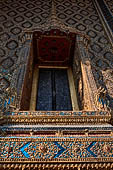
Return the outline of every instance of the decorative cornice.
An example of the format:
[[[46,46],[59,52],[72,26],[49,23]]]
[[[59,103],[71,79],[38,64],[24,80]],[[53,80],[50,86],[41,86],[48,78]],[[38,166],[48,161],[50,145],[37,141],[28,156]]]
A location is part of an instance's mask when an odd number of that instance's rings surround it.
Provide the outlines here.
[[[53,111],[45,112],[37,112],[39,111],[32,112],[26,111],[28,112],[20,112],[16,111],[18,112],[12,112],[11,115],[3,116],[3,119],[9,124],[43,124],[63,124],[72,125],[77,123],[78,124],[84,124],[91,123],[95,124],[100,123],[109,123],[111,119],[111,114],[108,112],[104,112],[88,111],[68,112],[70,111],[64,112],[51,112]]]

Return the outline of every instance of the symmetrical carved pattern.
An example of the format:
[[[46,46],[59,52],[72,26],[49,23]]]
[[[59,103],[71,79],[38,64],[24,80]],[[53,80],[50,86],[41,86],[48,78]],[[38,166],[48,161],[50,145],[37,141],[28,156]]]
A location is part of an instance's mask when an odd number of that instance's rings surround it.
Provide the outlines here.
[[[86,111],[72,112],[67,111],[57,112],[43,112],[39,111],[41,112],[12,112],[11,115],[4,116],[4,120],[6,120],[8,124],[20,124],[47,124],[51,125],[58,124],[60,125],[61,124],[75,125],[76,123],[79,124],[86,124],[91,123],[95,124],[100,123],[109,123],[111,119],[111,114],[109,112],[105,112],[99,111],[101,112],[90,111],[84,112]]]
[[[108,160],[110,163],[113,159],[113,151],[112,153],[113,147],[113,139],[102,138],[84,138],[84,141],[82,138],[70,137],[65,138],[61,137],[53,137],[55,138],[49,137],[45,138],[41,137],[37,137],[29,138],[31,137],[23,138],[19,137],[18,139],[14,137],[13,138],[9,138],[5,137],[7,138],[1,138],[0,140],[1,148],[1,152],[0,159],[3,163],[5,160],[10,161],[26,161],[28,160],[34,162],[43,162],[48,161],[50,162],[55,161],[53,162],[60,161],[58,162],[69,161],[71,162],[76,161],[91,161],[92,159],[92,162],[96,160],[101,161]]]
[[[89,49],[91,61],[94,76],[98,87],[103,84],[107,87],[110,103],[111,108],[112,106],[112,102],[113,94],[110,81],[112,79],[112,75],[108,71],[108,70],[112,69],[112,52],[111,47],[103,30],[101,23],[97,14],[94,6],[90,0],[84,2],[80,0],[76,2],[74,0],[72,4],[70,1],[63,2],[65,1],[57,2],[56,5],[57,11],[57,15],[61,20],[74,28],[79,32],[84,33],[91,37],[91,48]],[[51,5],[49,0],[45,2],[42,1],[38,2],[32,1],[34,2],[28,1],[19,1],[15,3],[9,0],[6,1],[2,1],[0,5],[0,19],[1,23],[0,28],[0,56],[2,56],[0,63],[2,67],[10,71],[12,70],[15,63],[17,62],[18,52],[16,52],[18,48],[18,38],[24,29],[30,29],[36,27],[45,21],[49,17]],[[109,7],[111,1],[105,0]],[[30,8],[32,10],[29,10],[29,6]],[[109,79],[106,78],[109,76]],[[4,95],[2,94],[1,98]],[[107,74],[105,74],[107,70]],[[111,8],[112,11],[112,7]]]
[[[112,58],[113,54],[112,47],[105,32],[102,24],[100,20],[93,2],[89,0],[85,1],[81,0],[78,1],[62,0],[55,2],[57,12],[56,16],[54,6],[52,6],[52,15],[50,18],[49,16],[51,8],[51,0],[41,1],[19,0],[15,2],[12,0],[7,0],[0,3],[0,110],[2,110],[0,120],[0,124],[2,125],[1,132],[4,137],[0,137],[0,160],[2,165],[0,168],[13,169],[31,169],[35,168],[44,169],[50,169],[54,168],[59,169],[83,168],[87,169],[96,168],[94,169],[105,168],[113,169],[113,133],[108,131],[109,130],[113,131],[113,126],[109,124],[111,120],[111,115],[107,108],[112,108],[113,94],[112,82],[113,76],[113,60]],[[21,105],[27,108],[29,95],[25,95],[27,90],[30,92],[30,87],[28,90],[28,85],[32,78],[32,69],[31,71],[32,60],[29,60],[32,55],[30,48],[32,44],[32,36],[34,31],[49,31],[54,28],[60,30],[68,36],[70,31],[77,35],[77,53],[78,57],[81,57],[81,65],[84,81],[86,85],[84,88],[82,81],[82,75],[79,75],[79,93],[81,97],[83,88],[84,90],[84,98],[83,103],[85,110],[92,110],[94,111],[52,112],[27,112],[18,111]],[[65,135],[64,131],[68,130],[74,131],[82,133],[81,128],[84,132],[84,134],[77,135]],[[52,136],[46,135],[39,135],[38,131],[44,132],[48,130],[50,132],[52,129],[56,134]],[[25,102],[20,103],[21,93],[25,98]],[[91,132],[93,129],[93,135],[88,133],[88,128]],[[107,130],[106,135],[104,133],[98,134],[105,130]],[[23,88],[23,83],[27,78],[27,80]],[[108,0],[104,0],[108,4],[109,6]],[[29,161],[29,165],[25,163]],[[66,161],[66,165],[62,163]],[[102,162],[102,164],[96,163],[98,162]],[[11,137],[11,132],[13,133]]]

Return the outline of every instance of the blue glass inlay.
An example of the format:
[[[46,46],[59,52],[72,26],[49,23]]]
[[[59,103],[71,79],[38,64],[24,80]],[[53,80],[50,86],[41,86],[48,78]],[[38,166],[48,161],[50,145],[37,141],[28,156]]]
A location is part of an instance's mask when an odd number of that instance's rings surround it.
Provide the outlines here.
[[[12,103],[11,102],[10,98],[9,97],[8,104]]]
[[[90,153],[93,157],[97,157],[97,155],[93,154],[95,153],[90,150],[92,147],[93,146],[96,144],[96,141],[92,142],[86,149],[89,153],[90,151]]]
[[[62,147],[59,143],[55,141],[54,144],[57,145],[58,148],[62,150],[57,151],[59,152],[54,156],[54,158],[58,158],[65,150],[66,149]]]
[[[30,156],[24,149],[28,147],[31,142],[29,142],[27,143],[20,148],[21,151],[26,158],[30,158]]]

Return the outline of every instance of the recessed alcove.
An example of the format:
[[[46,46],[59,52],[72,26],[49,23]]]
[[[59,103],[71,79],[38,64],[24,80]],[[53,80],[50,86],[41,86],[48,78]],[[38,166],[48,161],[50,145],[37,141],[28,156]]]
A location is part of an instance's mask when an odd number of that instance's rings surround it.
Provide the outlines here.
[[[27,93],[27,83],[29,78],[29,84],[30,88],[28,92],[29,94],[29,99],[27,100],[28,104],[25,105],[26,101],[25,100],[25,95],[23,95],[21,102],[21,109],[19,110],[28,110],[35,111],[33,110],[48,111],[59,111],[63,110],[64,111],[79,110],[79,108],[78,103],[80,104],[80,100],[79,103],[78,101],[79,95],[77,98],[77,92],[75,91],[79,89],[79,87],[77,87],[78,83],[78,78],[73,76],[75,69],[74,69],[76,62],[78,65],[77,67],[80,67],[80,61],[78,61],[74,62],[74,59],[76,35],[77,34],[71,33],[67,36],[65,32],[62,32],[58,30],[51,30],[50,32],[46,32],[43,34],[40,32],[34,32],[33,35],[30,52],[30,59],[28,67],[26,74],[28,74],[25,79],[24,84],[26,86],[23,90],[23,93]],[[79,75],[81,71],[82,70],[79,69]],[[78,68],[76,68],[77,72]],[[76,81],[74,79],[75,77]]]
[[[56,29],[52,29],[49,31],[43,31],[45,32],[38,31],[34,31],[32,34],[31,42],[29,45],[29,52],[27,64],[26,72],[22,89],[21,93],[20,110],[25,110],[36,111],[34,110],[43,111],[75,111],[84,110],[88,107],[91,111],[95,108],[91,105],[90,97],[91,89],[87,89],[89,84],[86,76],[85,69],[90,69],[90,61],[88,60],[86,47],[85,46],[85,42],[87,45],[87,41],[84,36],[81,38],[82,35],[78,35],[72,32],[67,32]],[[58,108],[58,102],[62,106]],[[25,33],[26,37],[28,36],[29,33]],[[85,93],[89,94],[87,97]],[[45,105],[45,108],[41,107]],[[78,41],[76,40],[78,36]],[[39,101],[39,106],[38,104]],[[67,102],[67,107],[66,105]]]

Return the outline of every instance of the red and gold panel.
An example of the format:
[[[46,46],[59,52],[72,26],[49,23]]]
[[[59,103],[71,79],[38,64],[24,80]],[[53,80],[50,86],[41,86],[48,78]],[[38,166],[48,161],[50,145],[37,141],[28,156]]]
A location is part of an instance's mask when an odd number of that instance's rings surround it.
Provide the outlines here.
[[[67,66],[71,63],[74,52],[75,43],[75,39],[76,35],[71,33],[72,34],[67,34],[64,32],[59,31],[61,30],[52,30],[47,32],[47,31],[43,33],[38,31],[34,33],[34,46],[35,60],[38,64],[39,65],[50,65],[63,66]]]
[[[42,36],[41,39],[37,40],[38,58],[39,60],[43,62],[64,62],[68,60],[69,60],[70,49],[71,43],[71,39],[70,41],[67,37],[49,36]]]

